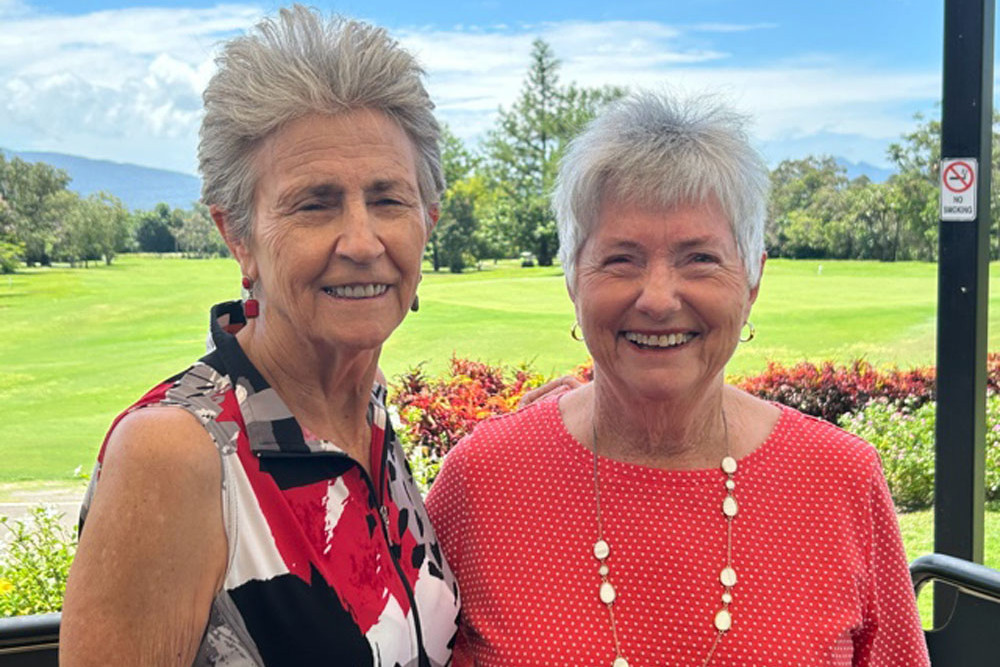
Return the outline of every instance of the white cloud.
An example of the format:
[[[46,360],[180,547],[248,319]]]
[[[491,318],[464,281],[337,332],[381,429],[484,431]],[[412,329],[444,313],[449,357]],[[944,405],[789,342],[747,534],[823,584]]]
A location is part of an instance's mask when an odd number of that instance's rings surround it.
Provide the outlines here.
[[[939,73],[873,65],[847,54],[795,53],[780,62],[748,65],[725,48],[725,33],[773,30],[774,24],[706,24],[684,27],[649,21],[564,21],[525,26],[456,26],[449,29],[414,27],[392,30],[404,46],[416,54],[428,72],[428,86],[442,119],[464,140],[479,138],[491,125],[499,106],[509,107],[519,93],[534,38],[544,38],[562,62],[561,78],[584,86],[615,85],[658,88],[668,85],[691,91],[718,91],[755,117],[756,139],[769,146],[811,145],[809,137],[860,137],[858,148],[842,147],[852,158],[884,163],[879,145],[895,139],[912,124],[912,111],[930,109],[940,90]],[[16,149],[52,150],[189,171],[194,169],[202,90],[215,69],[213,61],[219,41],[251,26],[262,12],[251,4],[222,5],[207,9],[129,9],[72,16],[43,15],[30,10],[21,0],[0,0],[4,27],[0,34],[0,146]]]
[[[223,5],[208,9],[132,9],[96,12],[79,16],[48,15],[26,10],[22,4],[19,12],[6,16],[0,42],[0,146],[19,149],[42,149],[85,154],[92,157],[121,160],[190,171],[194,170],[194,150],[201,111],[201,92],[213,72],[215,51],[219,41],[253,24],[261,11],[250,5]],[[182,142],[182,151],[170,143]]]

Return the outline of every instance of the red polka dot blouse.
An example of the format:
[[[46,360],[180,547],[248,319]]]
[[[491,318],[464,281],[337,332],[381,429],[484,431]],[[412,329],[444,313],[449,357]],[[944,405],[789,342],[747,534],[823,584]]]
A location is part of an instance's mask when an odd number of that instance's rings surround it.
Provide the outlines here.
[[[739,462],[735,479],[739,513],[733,524],[732,564],[739,577],[732,589],[732,626],[720,641],[709,664],[736,667],[820,666],[919,667],[929,664],[894,510],[874,447],[825,422],[784,407],[775,429],[763,444]],[[601,579],[593,549],[597,533],[592,453],[566,432],[555,398],[483,423],[448,455],[426,503],[461,590],[463,607],[454,664],[489,667],[542,665],[611,666],[616,656],[607,609],[598,596]],[[726,524],[720,508],[726,492],[722,470],[659,470],[603,458],[599,460],[603,530],[612,552],[606,561],[617,595],[612,606],[622,653],[631,667],[702,665],[718,633],[713,622],[724,590],[718,577],[726,562]]]

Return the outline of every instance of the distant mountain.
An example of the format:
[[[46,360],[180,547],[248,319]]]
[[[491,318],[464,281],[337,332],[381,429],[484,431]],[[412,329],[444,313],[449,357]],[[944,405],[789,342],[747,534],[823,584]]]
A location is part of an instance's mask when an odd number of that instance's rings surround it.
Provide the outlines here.
[[[885,182],[888,178],[896,173],[894,169],[881,168],[866,162],[852,162],[844,158],[838,157],[835,159],[837,164],[845,168],[848,178],[852,180],[862,175],[866,176],[873,182],[880,183]]]
[[[50,152],[24,152],[1,149],[8,157],[15,156],[29,162],[44,162],[67,172],[71,178],[69,189],[85,196],[101,190],[120,198],[129,209],[152,209],[158,202],[164,202],[172,208],[189,209],[200,197],[200,179],[183,173],[103,160],[96,160],[82,157]]]

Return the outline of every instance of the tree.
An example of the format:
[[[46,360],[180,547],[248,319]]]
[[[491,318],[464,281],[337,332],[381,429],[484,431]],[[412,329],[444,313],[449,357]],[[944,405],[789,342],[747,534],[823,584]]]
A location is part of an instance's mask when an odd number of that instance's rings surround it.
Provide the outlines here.
[[[485,144],[486,159],[492,186],[498,189],[497,209],[509,215],[509,232],[516,248],[533,251],[540,265],[550,266],[558,248],[555,220],[550,210],[548,196],[554,184],[558,160],[569,141],[606,103],[622,96],[624,92],[621,88],[582,89],[575,86],[560,86],[558,75],[559,63],[549,45],[540,38],[533,42],[530,66],[518,100],[507,111],[501,108],[496,126],[489,134]]]
[[[116,197],[102,191],[89,196],[86,203],[91,207],[91,223],[94,227],[93,235],[95,248],[104,259],[106,265],[110,265],[118,253],[128,250],[132,235],[132,218],[122,202]]]
[[[0,197],[6,204],[0,211],[0,229],[4,230],[6,237],[23,246],[25,262],[30,266],[39,263],[50,264],[50,253],[56,241],[56,231],[52,224],[53,216],[46,214],[46,209],[52,196],[66,189],[70,179],[66,172],[42,162],[29,163],[16,157],[9,161],[0,154]]]
[[[196,203],[191,210],[182,212],[181,219],[183,224],[177,232],[177,247],[188,256],[201,258],[211,256],[219,252],[224,245],[215,225],[210,215],[208,207],[200,203]]]
[[[939,192],[941,125],[939,120],[927,118],[918,112],[914,117],[918,124],[914,130],[904,136],[902,142],[890,144],[888,155],[898,169],[898,174],[889,179],[901,189],[902,200],[899,205],[907,212],[908,219],[920,227],[916,235],[923,240],[925,255],[927,242],[933,242],[936,250]],[[1000,188],[993,187],[990,194],[991,234],[991,259],[1000,259]],[[1000,111],[994,111],[993,116],[991,169],[992,183],[996,184],[1000,173]]]
[[[485,198],[485,187],[481,177],[472,175],[453,184],[446,193],[447,206],[445,206],[438,226],[442,261],[447,264],[451,272],[459,274],[467,265],[469,260],[478,261],[479,257],[476,235],[479,229],[478,202]]]
[[[845,170],[830,156],[808,156],[802,159],[782,161],[771,173],[771,195],[768,219],[765,232],[768,251],[772,256],[786,256],[795,258],[827,256],[826,226],[840,214],[839,194],[849,186]]]
[[[138,211],[134,213],[135,235],[140,251],[161,253],[177,251],[177,241],[174,234],[174,229],[178,227],[168,205],[161,202],[151,211]]]
[[[441,135],[441,149],[442,167],[448,188],[442,196],[439,223],[432,232],[429,242],[433,270],[438,271],[443,263],[448,263],[452,271],[455,271],[454,264],[442,256],[442,234],[447,227],[460,216],[466,215],[467,211],[458,212],[450,210],[452,205],[451,196],[455,186],[475,172],[481,162],[450,129],[447,125],[443,125]],[[450,249],[445,254],[454,252],[457,239],[451,239],[449,243]],[[474,202],[462,202],[457,205],[464,208],[471,203],[474,207]]]

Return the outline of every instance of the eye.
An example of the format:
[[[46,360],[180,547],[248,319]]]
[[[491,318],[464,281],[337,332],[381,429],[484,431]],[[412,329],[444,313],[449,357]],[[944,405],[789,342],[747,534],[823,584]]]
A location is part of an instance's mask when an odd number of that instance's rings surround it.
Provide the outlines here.
[[[624,255],[614,255],[605,259],[605,263],[606,265],[627,263],[631,261],[631,257]]]
[[[719,261],[718,257],[709,253],[695,253],[691,259],[692,262],[701,264],[706,263],[718,263]]]
[[[374,204],[378,206],[405,206],[406,204],[402,201],[398,199],[391,197],[383,197],[375,200]]]
[[[298,207],[297,211],[302,212],[308,212],[324,210],[327,206],[321,202],[315,201],[311,201],[303,204]]]

